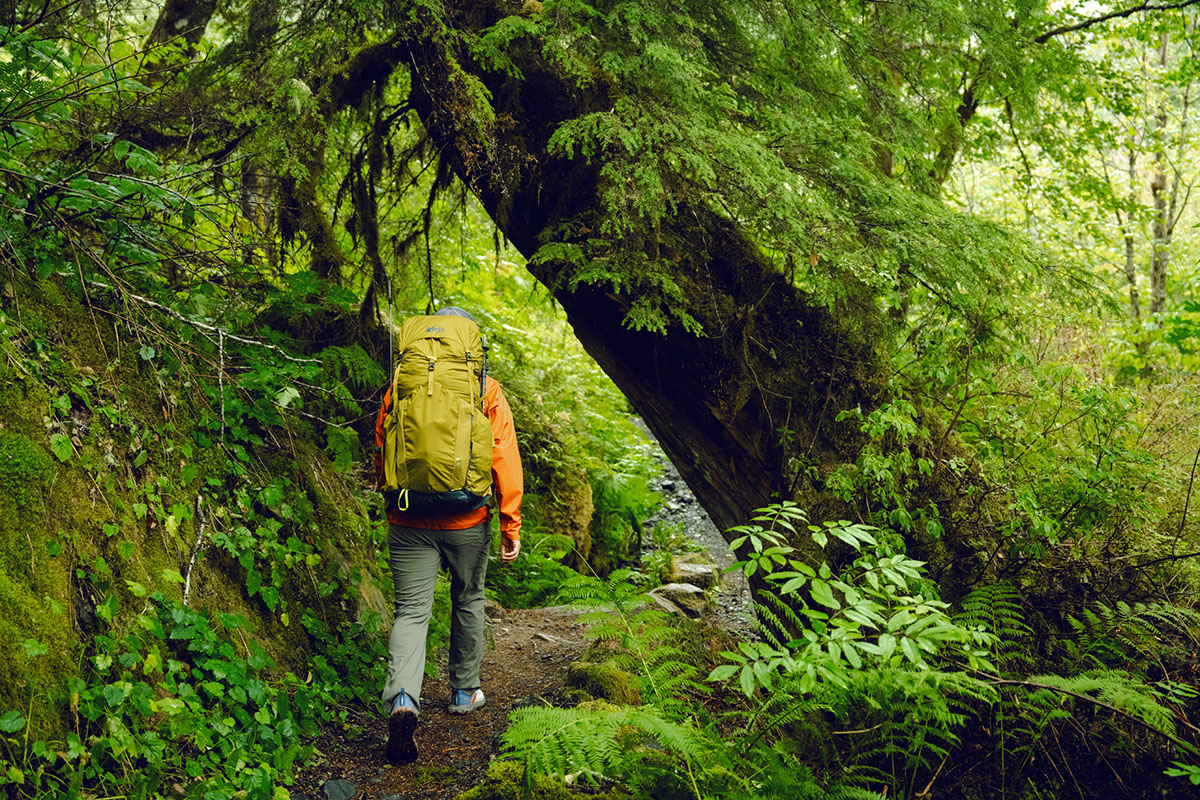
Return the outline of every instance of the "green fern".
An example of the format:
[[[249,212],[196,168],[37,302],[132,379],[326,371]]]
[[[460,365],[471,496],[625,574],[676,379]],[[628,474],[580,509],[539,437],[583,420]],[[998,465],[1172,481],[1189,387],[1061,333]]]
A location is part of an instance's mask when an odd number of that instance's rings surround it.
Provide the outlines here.
[[[686,714],[686,703],[681,699],[685,692],[707,693],[710,689],[696,681],[696,668],[685,661],[683,652],[669,643],[677,634],[668,614],[654,607],[648,595],[632,581],[637,574],[629,570],[617,570],[605,581],[589,576],[578,576],[564,583],[559,596],[576,603],[601,607],[605,610],[583,615],[581,619],[590,624],[587,636],[596,640],[615,643],[616,649],[609,662],[634,675],[640,683],[644,696],[665,711]]]
[[[997,714],[1001,765],[1002,780],[1007,784],[1009,775],[1020,776],[1037,751],[1045,733],[1057,723],[1075,720],[1083,703],[1110,715],[1137,723],[1156,733],[1186,753],[1193,755],[1198,751],[1178,737],[1172,711],[1160,702],[1163,698],[1158,689],[1133,673],[1117,670],[1094,670],[1073,676],[1041,675],[1019,680],[997,680],[993,682],[1008,695],[1000,705]]]
[[[1003,672],[1030,668],[1033,664],[1033,658],[1026,648],[1034,633],[1026,623],[1019,595],[1014,587],[1006,581],[976,588],[962,601],[962,610],[955,618],[956,622],[966,627],[981,626],[996,638],[992,649],[996,665]]]
[[[510,726],[502,738],[503,749],[524,763],[527,785],[534,773],[554,775],[581,775],[592,781],[623,778],[645,750],[668,752],[681,760],[694,794],[699,797],[691,765],[705,763],[709,742],[690,725],[668,721],[652,706],[613,709],[536,707],[518,709],[512,713]]]
[[[1068,618],[1077,640],[1066,644],[1068,655],[1078,664],[1094,667],[1127,666],[1133,663],[1158,662],[1162,659],[1187,655],[1199,641],[1196,632],[1200,627],[1200,612],[1190,608],[1158,603],[1127,603],[1122,601],[1113,606],[1098,604],[1083,610],[1079,616]]]
[[[797,613],[795,607],[770,589],[765,587],[755,594],[758,602],[755,603],[756,617],[755,629],[763,639],[778,648],[783,648],[790,638],[789,631],[798,631],[806,628],[807,624]]]
[[[1171,739],[1176,737],[1174,718],[1171,710],[1161,705],[1155,689],[1138,676],[1128,672],[1113,670],[1093,670],[1076,676],[1042,675],[1029,678],[1026,684],[1039,690],[1036,684],[1058,694],[1060,703],[1068,703],[1074,700],[1089,700],[1121,715],[1141,721],[1145,725]]]
[[[370,389],[378,386],[389,377],[386,371],[360,346],[356,344],[347,347],[331,346],[321,351],[320,358],[327,374],[336,383],[348,384],[357,390]]]
[[[832,717],[851,730],[840,731],[846,737],[839,755],[843,781],[860,785],[890,783],[899,793],[910,794],[910,784],[917,774],[931,772],[960,742],[960,735],[970,720],[998,701],[999,693],[984,681],[961,672],[917,671],[902,669],[870,669],[849,674],[844,685],[824,684],[816,697],[830,708]]]

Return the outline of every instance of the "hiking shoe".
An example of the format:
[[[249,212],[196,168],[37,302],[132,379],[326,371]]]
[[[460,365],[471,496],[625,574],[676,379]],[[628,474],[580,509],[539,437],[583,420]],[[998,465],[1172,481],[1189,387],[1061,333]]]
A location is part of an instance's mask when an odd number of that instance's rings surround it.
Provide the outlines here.
[[[447,710],[453,714],[465,714],[485,705],[486,701],[484,694],[480,688],[472,690],[452,689],[450,703]]]
[[[384,755],[390,763],[397,764],[409,763],[417,759],[418,755],[414,735],[418,720],[419,710],[415,701],[402,690],[392,702],[389,720],[389,735]]]

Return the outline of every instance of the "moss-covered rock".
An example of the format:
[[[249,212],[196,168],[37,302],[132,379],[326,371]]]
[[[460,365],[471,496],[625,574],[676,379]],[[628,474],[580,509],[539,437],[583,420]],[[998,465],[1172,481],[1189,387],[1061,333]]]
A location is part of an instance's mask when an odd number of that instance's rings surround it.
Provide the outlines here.
[[[485,778],[478,786],[457,796],[456,800],[515,800],[522,797],[531,800],[569,800],[575,797],[585,796],[594,800],[626,800],[630,796],[614,789],[598,793],[592,791],[576,793],[566,786],[562,780],[543,776],[533,776],[532,786],[527,787],[522,766],[512,761],[496,761],[491,765]]]
[[[564,693],[570,699],[581,701],[589,699],[609,700],[619,705],[638,706],[644,701],[635,676],[610,664],[584,662],[580,661],[571,664],[568,668],[564,684]]]
[[[565,465],[542,476],[536,494],[529,494],[524,512],[531,526],[538,531],[569,536],[574,543],[574,551],[566,556],[565,562],[574,568],[580,567],[592,554],[591,522],[594,510],[592,488],[583,469],[575,465]]]

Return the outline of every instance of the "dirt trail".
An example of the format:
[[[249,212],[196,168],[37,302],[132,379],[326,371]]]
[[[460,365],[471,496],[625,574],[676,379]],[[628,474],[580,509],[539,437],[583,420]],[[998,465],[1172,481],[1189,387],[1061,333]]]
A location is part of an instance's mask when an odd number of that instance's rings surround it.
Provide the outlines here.
[[[449,691],[445,675],[425,679],[422,710],[416,738],[421,757],[412,765],[388,766],[383,756],[388,721],[380,715],[361,714],[348,731],[327,731],[315,743],[327,760],[306,770],[291,794],[295,800],[449,800],[479,784],[498,748],[512,709],[530,704],[553,703],[568,665],[579,658],[584,649],[583,626],[576,618],[586,609],[560,606],[523,610],[498,611],[489,620],[489,643],[484,655],[483,686],[488,701],[486,707],[465,715],[450,715],[445,709]],[[358,725],[362,733],[350,735]]]

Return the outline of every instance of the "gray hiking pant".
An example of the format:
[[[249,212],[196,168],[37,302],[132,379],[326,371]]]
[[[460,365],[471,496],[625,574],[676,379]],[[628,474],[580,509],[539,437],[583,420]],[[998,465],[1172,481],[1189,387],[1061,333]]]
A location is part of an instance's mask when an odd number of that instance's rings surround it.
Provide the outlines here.
[[[389,701],[404,689],[409,696],[419,700],[424,675],[427,630],[431,615],[437,577],[442,566],[448,567],[451,577],[451,625],[449,652],[449,684],[452,689],[473,689],[481,686],[480,674],[485,633],[484,586],[491,536],[490,523],[486,521],[476,526],[461,530],[433,530],[389,525],[388,545],[395,592],[394,620],[389,640],[389,663],[387,679],[382,691],[383,701]]]

